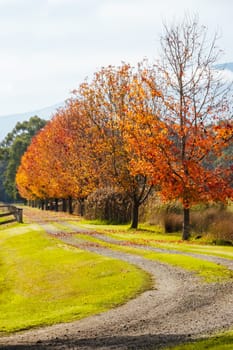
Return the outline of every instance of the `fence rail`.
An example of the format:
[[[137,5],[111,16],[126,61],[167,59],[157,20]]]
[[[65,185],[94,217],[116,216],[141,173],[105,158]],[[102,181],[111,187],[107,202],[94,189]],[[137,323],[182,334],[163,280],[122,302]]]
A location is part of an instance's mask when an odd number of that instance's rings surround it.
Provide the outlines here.
[[[0,218],[2,217],[9,218],[0,222],[0,224],[3,224],[11,222],[16,221],[20,223],[23,223],[23,209],[21,208],[19,208],[13,205],[5,204],[1,204],[0,207]],[[14,216],[11,219],[10,217]]]

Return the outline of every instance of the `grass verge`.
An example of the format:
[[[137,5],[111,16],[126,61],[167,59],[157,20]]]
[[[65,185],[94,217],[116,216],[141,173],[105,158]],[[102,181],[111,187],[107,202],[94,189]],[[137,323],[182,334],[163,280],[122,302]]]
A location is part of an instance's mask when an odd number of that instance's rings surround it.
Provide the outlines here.
[[[153,234],[145,232],[121,233],[116,232],[114,233],[107,233],[107,235],[115,239],[126,241],[130,243],[160,248],[171,250],[201,254],[217,256],[229,259],[233,259],[233,247],[225,246],[219,246],[204,244],[199,244],[192,242],[175,241],[174,236],[167,236],[164,234]]]
[[[233,271],[230,270],[218,264],[189,256],[173,254],[171,253],[159,253],[144,249],[132,247],[129,245],[120,245],[111,243],[103,242],[102,240],[87,234],[76,234],[77,239],[82,239],[111,249],[142,256],[147,259],[158,261],[165,263],[188,270],[193,272],[204,280],[204,281],[209,283],[226,281],[227,280],[233,278]]]
[[[207,241],[191,241],[185,242],[180,239],[180,233],[167,234],[163,233],[162,227],[143,224],[140,225],[138,230],[133,230],[129,229],[129,225],[98,225],[94,224],[90,221],[81,221],[81,225],[84,227],[92,228],[92,229],[104,234],[117,240],[127,241],[129,243],[155,247],[186,252],[217,256],[229,259],[233,259],[233,247],[227,246],[222,246],[212,245]]]
[[[150,278],[148,274],[128,263],[91,253],[65,245],[55,239],[48,237],[38,225],[21,224],[1,231],[0,236],[0,334],[45,325],[75,320],[104,311],[123,303],[151,285]]]

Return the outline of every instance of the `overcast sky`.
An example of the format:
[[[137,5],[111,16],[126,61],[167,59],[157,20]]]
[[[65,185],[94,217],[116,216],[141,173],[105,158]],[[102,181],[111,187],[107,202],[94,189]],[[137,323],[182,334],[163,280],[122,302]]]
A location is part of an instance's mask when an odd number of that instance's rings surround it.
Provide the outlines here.
[[[233,0],[82,0],[0,0],[0,116],[36,110],[64,101],[70,95],[70,91],[76,88],[87,76],[91,77],[93,72],[102,66],[110,64],[119,64],[123,61],[134,64],[146,57],[152,60],[156,57],[159,45],[159,37],[162,31],[162,23],[182,18],[186,12],[198,14],[200,23],[206,25],[210,33],[217,31],[220,35],[219,45],[225,52],[222,62],[233,61]]]

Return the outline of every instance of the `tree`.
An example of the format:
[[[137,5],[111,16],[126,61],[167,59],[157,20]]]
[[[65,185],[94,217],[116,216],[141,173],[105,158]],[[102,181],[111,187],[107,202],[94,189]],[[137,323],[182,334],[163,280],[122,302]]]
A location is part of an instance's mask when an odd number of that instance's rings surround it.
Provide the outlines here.
[[[96,187],[96,176],[97,172],[93,170],[91,155],[91,149],[90,130],[85,113],[81,102],[70,100],[63,109],[58,110],[51,121],[33,138],[31,143],[23,157],[16,176],[17,186],[21,195],[25,198],[30,199],[40,199],[42,202],[54,199],[58,199],[69,200],[69,211],[72,212],[71,203],[72,198],[78,199],[81,202]]]
[[[1,159],[0,161],[4,169],[0,177],[3,186],[2,193],[3,199],[5,198],[8,200],[15,200],[20,199],[16,188],[15,181],[16,172],[21,160],[21,158],[30,143],[32,138],[39,130],[45,126],[46,121],[36,116],[32,116],[28,121],[21,122],[23,123],[18,122],[15,127],[5,138],[0,145],[0,151]]]
[[[65,108],[60,110],[53,119],[51,125],[51,132],[53,132],[53,137],[51,140],[51,146],[52,148],[50,164],[57,164],[54,168],[54,178],[59,185],[60,191],[60,198],[63,190],[63,194],[62,198],[76,198],[80,203],[80,211],[82,215],[83,200],[96,188],[97,178],[96,163],[92,156],[92,149],[93,145],[92,140],[92,131],[82,102],[78,100],[70,99],[66,104]]]
[[[127,194],[131,200],[132,204],[132,221],[131,228],[137,228],[138,224],[139,207],[147,198],[153,186],[148,182],[148,177],[143,174],[132,175],[130,171],[131,167],[130,162],[134,156],[132,149],[129,153],[124,135],[124,126],[127,115],[126,111],[129,107],[130,101],[130,91],[129,87],[135,73],[133,68],[127,64],[123,64],[119,67],[109,66],[96,73],[91,84],[83,84],[77,94],[77,98],[81,100],[85,107],[87,117],[92,124],[92,150],[89,150],[98,163],[98,168],[99,182],[101,186],[112,187],[119,191]]]
[[[232,189],[229,182],[231,169],[220,166],[213,168],[210,164],[213,156],[219,157],[228,143],[232,143],[233,131],[233,126],[230,118],[229,105],[227,97],[229,90],[216,72],[213,67],[219,57],[219,51],[216,46],[216,35],[212,41],[208,42],[206,28],[199,25],[197,21],[186,17],[182,23],[164,27],[164,34],[161,38],[161,46],[162,50],[161,59],[152,68],[143,70],[143,84],[133,84],[131,88],[132,97],[149,94],[150,108],[149,113],[142,113],[136,109],[129,111],[129,134],[128,139],[131,148],[138,152],[138,160],[133,164],[134,170],[151,176],[153,183],[159,187],[160,193],[165,200],[180,200],[183,205],[183,239],[188,239],[190,234],[190,208],[195,203],[215,200],[225,201],[232,196]]]

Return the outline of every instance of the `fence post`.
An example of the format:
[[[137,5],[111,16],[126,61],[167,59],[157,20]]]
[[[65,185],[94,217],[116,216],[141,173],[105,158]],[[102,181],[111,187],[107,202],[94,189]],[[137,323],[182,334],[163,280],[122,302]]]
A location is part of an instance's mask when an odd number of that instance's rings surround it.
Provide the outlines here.
[[[17,220],[19,223],[23,223],[23,209],[19,208],[17,208]]]

